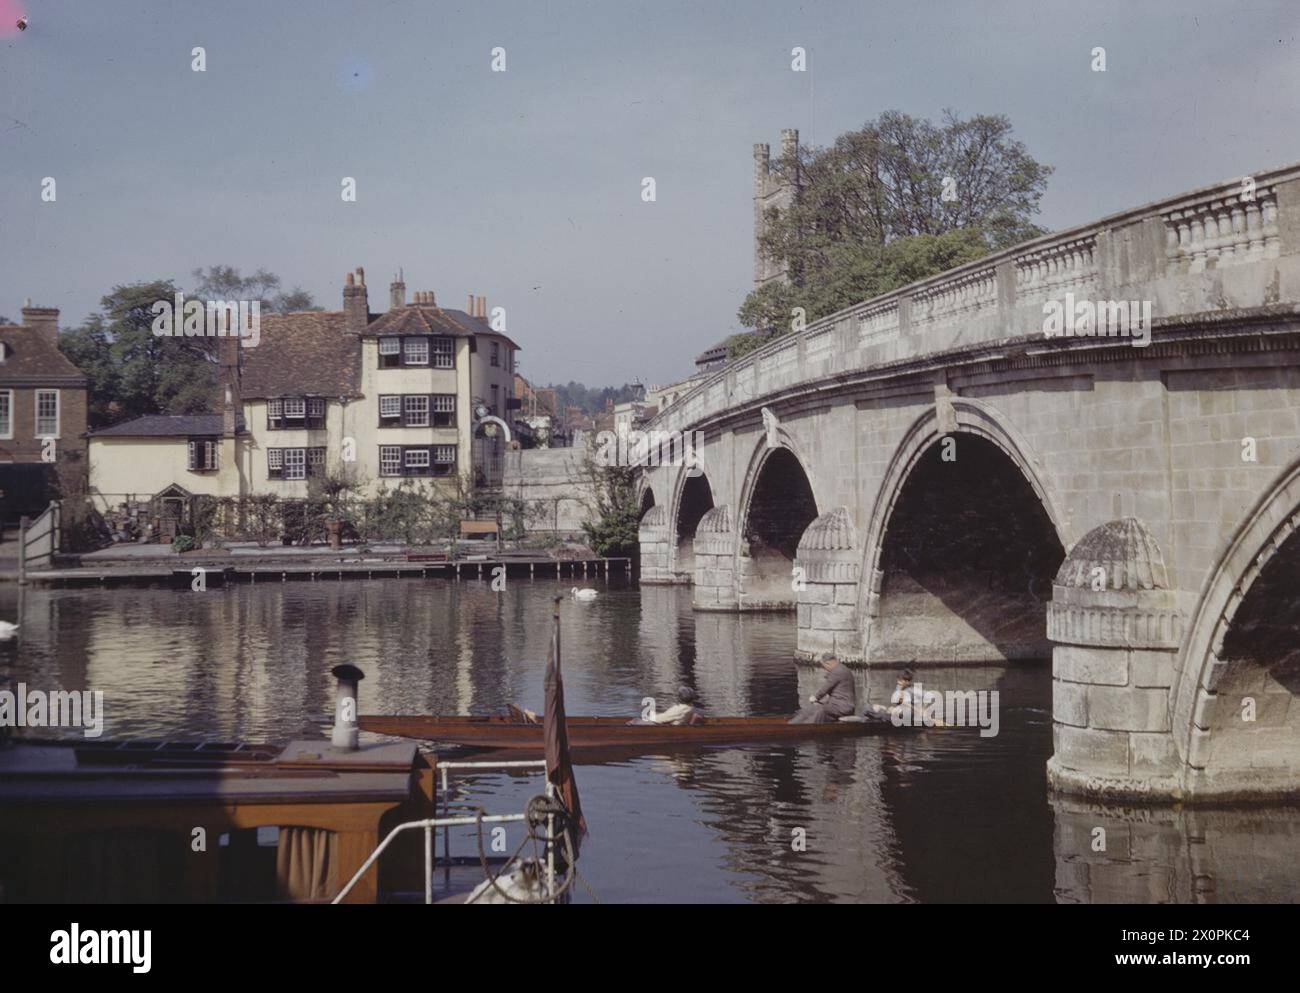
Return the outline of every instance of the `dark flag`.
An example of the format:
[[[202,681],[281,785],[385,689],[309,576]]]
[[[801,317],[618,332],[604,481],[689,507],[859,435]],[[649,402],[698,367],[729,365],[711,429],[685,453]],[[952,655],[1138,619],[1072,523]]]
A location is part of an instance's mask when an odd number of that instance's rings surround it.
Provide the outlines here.
[[[575,858],[582,837],[588,832],[582,812],[570,756],[562,682],[559,619],[560,598],[556,597],[555,602],[551,643],[544,678],[544,735],[547,778],[554,787],[557,797],[567,810],[574,829],[573,840]]]

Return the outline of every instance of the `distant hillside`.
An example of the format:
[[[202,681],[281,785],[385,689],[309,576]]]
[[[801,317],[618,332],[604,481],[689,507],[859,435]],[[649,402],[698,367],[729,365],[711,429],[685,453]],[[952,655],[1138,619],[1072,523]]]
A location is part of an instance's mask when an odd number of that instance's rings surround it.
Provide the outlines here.
[[[627,384],[617,387],[590,388],[578,382],[571,381],[566,384],[550,384],[548,388],[555,389],[559,408],[562,412],[569,405],[579,407],[586,415],[592,416],[604,410],[608,399],[617,404],[644,397],[644,388],[639,384]]]

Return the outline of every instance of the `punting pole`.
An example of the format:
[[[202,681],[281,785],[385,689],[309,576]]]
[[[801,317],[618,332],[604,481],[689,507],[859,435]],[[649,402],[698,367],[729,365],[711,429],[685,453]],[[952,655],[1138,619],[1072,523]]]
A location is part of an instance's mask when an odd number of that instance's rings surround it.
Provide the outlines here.
[[[547,819],[547,879],[549,902],[555,903],[555,867],[554,814],[548,812]],[[560,609],[561,597],[557,595],[553,601],[553,652],[557,677],[562,671],[561,662]],[[552,799],[555,794],[554,787],[549,778],[549,769],[546,781],[546,795]]]

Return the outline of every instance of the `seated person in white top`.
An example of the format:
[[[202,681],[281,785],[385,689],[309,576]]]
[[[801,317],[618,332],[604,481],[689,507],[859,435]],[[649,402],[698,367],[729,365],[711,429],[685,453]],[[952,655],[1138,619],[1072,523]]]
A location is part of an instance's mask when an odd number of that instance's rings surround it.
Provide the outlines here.
[[[870,705],[864,717],[890,721],[898,726],[944,726],[942,720],[926,722],[924,718],[924,706],[923,693],[913,688],[913,671],[909,668],[899,675],[895,689],[891,697],[889,707]]]
[[[699,719],[695,705],[697,698],[694,690],[686,686],[680,686],[677,695],[677,703],[663,711],[652,713],[650,717],[629,722],[634,725],[672,725],[677,726],[693,724]]]

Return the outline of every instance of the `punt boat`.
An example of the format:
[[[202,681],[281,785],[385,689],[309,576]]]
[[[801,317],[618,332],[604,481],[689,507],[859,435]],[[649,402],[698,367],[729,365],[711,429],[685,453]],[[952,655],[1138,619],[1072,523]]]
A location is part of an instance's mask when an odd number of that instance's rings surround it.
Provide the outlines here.
[[[629,724],[627,717],[567,716],[569,746],[574,752],[611,749],[672,749],[706,745],[851,737],[910,730],[897,728],[889,721],[855,718],[820,724],[790,724],[787,717],[707,717],[691,726]],[[359,722],[361,730],[387,735],[477,748],[540,751],[543,746],[543,726],[508,714],[480,716],[395,715],[360,715]]]

